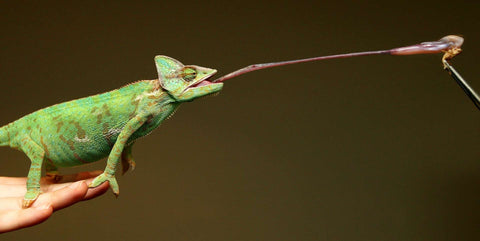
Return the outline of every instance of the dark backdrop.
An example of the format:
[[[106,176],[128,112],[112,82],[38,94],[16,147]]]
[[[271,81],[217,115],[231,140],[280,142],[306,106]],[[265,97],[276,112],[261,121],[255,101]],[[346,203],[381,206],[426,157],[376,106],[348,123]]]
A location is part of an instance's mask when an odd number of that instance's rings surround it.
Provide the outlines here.
[[[480,151],[478,147],[480,113],[442,68],[439,55],[403,57],[377,56],[303,64],[256,72],[228,81],[220,96],[206,98],[183,105],[174,117],[166,122],[151,135],[138,141],[133,151],[138,165],[134,172],[119,178],[121,196],[116,200],[111,193],[56,213],[51,219],[38,226],[2,235],[1,240],[355,240],[480,240]],[[383,49],[437,39],[448,34],[462,34],[466,39],[463,53],[452,63],[476,89],[480,90],[478,60],[480,55],[479,4],[474,1],[416,1],[412,3],[397,1],[316,1],[246,1],[164,1],[120,1],[108,4],[85,2],[79,4],[3,1],[0,7],[0,105],[2,125],[45,106],[113,89],[139,79],[157,78],[153,58],[157,54],[172,56],[185,63],[215,68],[224,74],[249,64],[355,51]],[[1,176],[26,176],[29,162],[25,154],[3,147],[0,151]],[[104,161],[86,167],[62,169],[66,173],[105,168]]]

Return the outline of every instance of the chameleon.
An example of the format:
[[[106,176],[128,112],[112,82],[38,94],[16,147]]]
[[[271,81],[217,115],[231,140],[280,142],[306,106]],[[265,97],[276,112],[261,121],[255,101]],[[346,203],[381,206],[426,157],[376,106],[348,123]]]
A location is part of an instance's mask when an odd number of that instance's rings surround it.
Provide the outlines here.
[[[115,173],[118,163],[122,163],[123,174],[130,168],[135,168],[135,162],[132,156],[132,147],[136,139],[146,135],[159,126],[163,121],[174,113],[181,103],[218,92],[222,89],[224,83],[213,83],[208,80],[218,70],[192,65],[184,65],[180,62],[172,58],[159,55],[154,58],[158,73],[158,79],[138,81],[112,91],[58,104],[36,111],[0,128],[0,146],[7,146],[24,152],[31,161],[27,179],[27,190],[22,203],[23,208],[30,207],[40,194],[40,182],[42,165],[45,165],[46,175],[58,181],[63,177],[58,173],[58,167],[69,167],[97,161],[108,156],[106,168],[104,172],[95,178],[89,186],[94,187],[108,181],[114,194],[118,196],[119,188],[115,177]]]
[[[38,110],[0,128],[0,146],[7,146],[24,152],[31,161],[26,184],[27,190],[22,202],[22,208],[29,208],[40,195],[40,182],[42,167],[45,167],[46,175],[56,182],[63,178],[58,171],[58,167],[69,167],[94,162],[107,157],[107,162],[104,172],[95,178],[89,185],[92,189],[107,181],[115,195],[119,196],[119,188],[115,175],[117,167],[121,162],[123,174],[137,165],[132,156],[132,147],[137,139],[150,133],[175,112],[180,104],[221,91],[223,87],[223,81],[251,71],[290,64],[328,59],[379,54],[403,55],[445,52],[444,61],[461,52],[460,47],[464,39],[458,36],[451,35],[434,42],[427,42],[415,45],[386,50],[361,52],[317,57],[297,60],[251,65],[216,79],[211,78],[218,70],[194,65],[184,65],[180,61],[164,55],[158,55],[154,59],[159,79],[137,81],[115,90],[58,104]]]

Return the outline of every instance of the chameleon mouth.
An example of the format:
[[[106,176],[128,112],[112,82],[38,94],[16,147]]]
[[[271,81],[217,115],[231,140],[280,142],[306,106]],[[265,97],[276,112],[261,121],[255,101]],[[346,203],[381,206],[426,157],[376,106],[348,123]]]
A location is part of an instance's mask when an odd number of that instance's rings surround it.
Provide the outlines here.
[[[196,83],[195,83],[188,87],[191,88],[193,88],[205,86],[213,84],[217,84],[215,82],[211,81],[210,80],[216,72],[215,70],[211,75],[207,76],[200,80]]]
[[[207,79],[206,79],[204,80],[203,80],[189,87],[192,88],[199,87],[208,85],[213,84],[215,84]]]
[[[217,73],[217,71],[213,69],[209,69],[209,73],[210,74],[203,76],[190,85],[189,87],[184,90],[188,90],[197,91],[208,93],[212,93],[220,91],[222,89],[223,83],[216,83],[213,79],[212,81],[213,76]]]

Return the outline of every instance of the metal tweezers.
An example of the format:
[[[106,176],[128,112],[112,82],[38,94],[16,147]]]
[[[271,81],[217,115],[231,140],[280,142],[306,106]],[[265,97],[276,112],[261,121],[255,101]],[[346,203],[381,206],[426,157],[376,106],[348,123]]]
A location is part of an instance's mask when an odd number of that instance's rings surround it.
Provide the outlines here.
[[[443,62],[445,69],[452,77],[463,90],[466,94],[472,101],[476,107],[480,110],[480,97],[468,83],[467,81],[463,79],[461,75],[449,64],[447,60],[444,59],[442,62]]]

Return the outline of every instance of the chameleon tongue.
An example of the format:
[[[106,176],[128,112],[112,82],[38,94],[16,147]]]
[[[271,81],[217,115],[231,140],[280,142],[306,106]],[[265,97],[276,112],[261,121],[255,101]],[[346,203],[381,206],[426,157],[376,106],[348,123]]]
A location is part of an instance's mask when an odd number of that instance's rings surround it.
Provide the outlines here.
[[[213,83],[207,80],[204,80],[194,85],[193,87],[199,87],[211,84]]]
[[[230,73],[212,81],[213,82],[221,82],[252,71],[274,67],[299,63],[338,58],[346,58],[358,56],[375,55],[381,54],[400,55],[428,54],[445,52],[444,59],[449,59],[461,52],[460,48],[463,43],[463,38],[455,35],[450,35],[439,39],[441,40],[430,42],[424,42],[419,44],[387,50],[370,51],[324,56],[302,59],[286,61],[258,64],[251,65]]]

